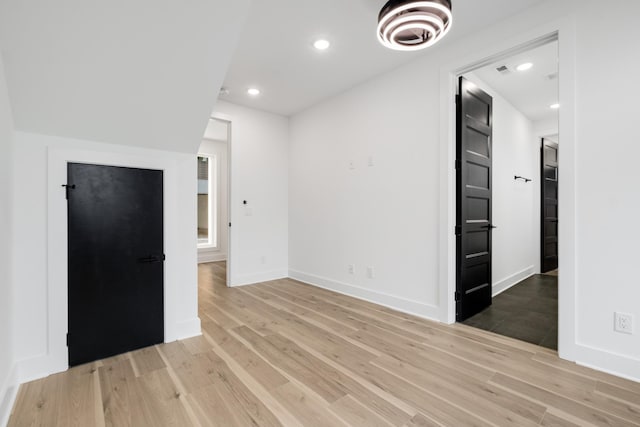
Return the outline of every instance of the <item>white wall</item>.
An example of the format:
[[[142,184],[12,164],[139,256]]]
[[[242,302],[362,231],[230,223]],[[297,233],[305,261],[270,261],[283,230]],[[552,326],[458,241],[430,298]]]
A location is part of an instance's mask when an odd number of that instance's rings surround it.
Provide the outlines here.
[[[199,154],[211,156],[215,156],[216,166],[216,175],[213,179],[217,190],[216,222],[217,228],[217,245],[213,248],[198,248],[198,263],[227,260],[228,238],[229,231],[228,222],[228,161],[227,150],[228,146],[226,141],[212,140],[203,140],[200,146]],[[210,199],[215,195],[209,194]]]
[[[626,78],[640,74],[640,57],[637,53],[637,40],[640,40],[640,28],[637,24],[637,18],[640,14],[640,3],[632,0],[607,1],[607,14],[602,14],[601,3],[593,1],[580,8],[577,14],[577,24],[576,135],[577,156],[576,163],[578,190],[575,195],[577,206],[577,223],[576,232],[579,250],[577,254],[577,300],[578,342],[591,352],[588,363],[595,365],[607,364],[611,370],[627,370],[640,380],[640,282],[637,271],[637,258],[640,229],[634,226],[635,219],[640,217],[640,201],[638,197],[638,184],[640,176],[637,160],[640,155],[639,134],[637,124],[637,101],[640,97],[640,86],[634,83],[624,84]],[[613,314],[615,310],[635,315],[635,335],[618,334],[613,331]],[[560,181],[562,182],[563,149],[566,141],[560,128]],[[602,357],[610,354],[624,355],[624,361],[603,361]],[[596,25],[600,29],[595,35],[593,29]],[[561,203],[566,196],[560,192]]]
[[[289,137],[288,121],[285,117],[239,106],[225,102],[218,102],[214,114],[231,121],[231,168],[230,175],[231,185],[230,204],[231,216],[229,269],[231,285],[235,286],[286,277],[288,262],[288,146]],[[242,204],[246,199],[247,205]]]
[[[8,418],[15,392],[15,382],[13,334],[13,316],[14,310],[12,304],[13,284],[11,275],[12,267],[12,253],[11,248],[13,219],[11,209],[12,187],[12,152],[13,124],[10,103],[4,76],[4,68],[1,54],[0,56],[0,425],[4,425]]]
[[[635,99],[640,98],[640,86],[619,84],[624,78],[640,72],[640,61],[634,41],[640,39],[640,28],[633,21],[640,13],[640,2],[621,0],[607,3],[608,13],[603,15],[599,1],[549,1],[459,42],[435,48],[419,60],[363,84],[291,118],[289,197],[290,274],[294,277],[447,322],[441,302],[451,300],[451,295],[439,295],[441,272],[447,263],[438,265],[438,254],[447,255],[448,248],[438,246],[450,220],[439,215],[441,199],[440,164],[440,125],[448,128],[447,111],[441,111],[441,69],[460,63],[460,58],[480,59],[523,42],[562,26],[560,74],[575,71],[577,79],[561,87],[561,99],[576,104],[562,106],[566,118],[575,117],[575,130],[560,112],[560,137],[563,141],[561,188],[565,224],[560,223],[565,248],[576,247],[559,261],[569,267],[560,276],[561,302],[567,326],[576,323],[577,336],[561,327],[560,336],[571,340],[563,344],[567,358],[640,380],[640,293],[634,259],[640,235],[632,220],[640,215],[640,204],[635,196],[640,173],[634,162],[640,153],[635,126]],[[636,315],[636,335],[613,333],[613,313],[615,309]],[[365,266],[375,266],[375,279],[365,278]],[[348,275],[347,264],[356,264],[356,274]],[[374,166],[367,166],[369,156],[373,156]],[[352,160],[356,169],[348,168]]]
[[[437,275],[438,199],[438,111],[437,96],[439,89],[439,69],[414,63],[377,78],[291,118],[291,134],[289,191],[290,196],[289,263],[290,275],[298,279],[402,309],[423,316],[436,318],[438,301]],[[368,278],[367,267],[374,267],[374,278]],[[354,275],[349,273],[349,265],[355,265]]]
[[[200,323],[197,315],[196,232],[196,182],[195,155],[135,148],[26,133],[15,132],[14,175],[15,190],[13,200],[14,230],[15,236],[13,248],[14,260],[13,280],[15,284],[13,303],[17,328],[15,342],[20,380],[25,381],[67,368],[65,338],[67,327],[66,270],[66,202],[61,184],[66,183],[66,162],[69,161],[159,169],[164,169],[165,187],[165,304],[165,340],[171,341],[200,333]]]
[[[536,140],[532,122],[497,92],[474,74],[470,72],[466,77],[493,97],[492,182],[492,222],[497,228],[492,231],[492,277],[493,295],[496,295],[535,273],[540,260],[538,251],[540,236],[539,186],[539,144]],[[513,178],[517,175],[533,180],[527,183]]]

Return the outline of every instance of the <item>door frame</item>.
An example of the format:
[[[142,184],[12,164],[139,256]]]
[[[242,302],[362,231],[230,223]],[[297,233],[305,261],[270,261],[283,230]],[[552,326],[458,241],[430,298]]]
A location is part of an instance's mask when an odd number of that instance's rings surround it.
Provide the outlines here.
[[[182,178],[180,160],[174,160],[167,156],[153,156],[133,154],[125,148],[113,152],[101,151],[89,151],[50,147],[48,151],[47,194],[47,275],[47,353],[33,362],[25,376],[29,379],[64,371],[68,369],[68,349],[66,343],[66,336],[68,329],[68,264],[67,203],[62,186],[67,181],[67,163],[77,163],[162,170],[164,175],[163,203],[164,217],[164,247],[167,258],[164,264],[164,341],[168,342],[200,334],[200,322],[198,318],[185,321],[180,318],[182,313],[180,289],[167,285],[181,275],[179,255],[176,251],[175,233],[170,229],[172,224],[179,220],[177,208],[171,205],[182,191],[175,181]]]
[[[564,195],[559,214],[560,227],[559,238],[562,242],[559,255],[561,275],[559,282],[558,349],[560,357],[575,362],[577,356],[576,327],[575,317],[576,313],[576,202],[575,198],[576,178],[575,162],[576,154],[575,121],[575,59],[576,55],[575,40],[575,22],[570,18],[564,18],[511,38],[495,43],[489,48],[458,56],[456,60],[440,69],[440,168],[440,185],[439,214],[440,218],[439,247],[439,293],[440,321],[449,324],[455,323],[456,248],[455,233],[456,194],[455,167],[456,119],[455,98],[457,77],[473,70],[520,52],[557,40],[559,52],[559,103],[563,106],[559,118],[559,131],[563,146],[562,156],[563,168],[559,191]]]
[[[227,204],[227,219],[230,224],[232,221],[232,175],[232,147],[233,125],[231,116],[224,114],[213,112],[209,118],[227,123]],[[225,225],[228,227],[227,241],[226,280],[226,286],[231,288],[231,281],[232,277],[231,273],[232,269],[232,226]]]

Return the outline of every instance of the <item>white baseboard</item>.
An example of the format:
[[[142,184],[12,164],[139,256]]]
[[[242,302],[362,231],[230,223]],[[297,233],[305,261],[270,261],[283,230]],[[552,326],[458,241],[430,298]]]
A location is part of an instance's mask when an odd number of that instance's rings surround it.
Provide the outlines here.
[[[165,342],[173,342],[173,341],[186,339],[201,335],[201,321],[199,317],[195,318],[179,322],[178,322],[173,326],[173,330],[165,332]]]
[[[379,292],[317,276],[293,270],[289,270],[289,277],[296,280],[315,286],[349,296],[384,306],[405,313],[430,320],[439,322],[440,311],[437,306],[422,303],[387,294]]]
[[[266,272],[245,275],[233,277],[231,279],[231,287],[235,287],[249,285],[258,283],[286,278],[289,276],[286,270],[275,270]]]
[[[535,267],[532,265],[508,277],[497,282],[492,285],[492,296],[494,297],[505,291],[523,280],[534,275],[535,273]]]
[[[19,387],[19,382],[17,372],[17,365],[14,364],[11,369],[7,378],[0,389],[0,426],[4,427],[8,424],[9,418],[14,405]]]
[[[640,360],[638,359],[604,350],[582,344],[577,344],[576,353],[576,364],[587,367],[640,383]]]
[[[222,261],[227,261],[227,253],[216,250],[210,251],[212,250],[198,250],[198,264],[202,263],[206,263]]]
[[[50,375],[68,370],[68,360],[58,360],[52,355],[42,355],[22,360],[18,362],[18,379],[20,384],[32,381],[46,377]]]

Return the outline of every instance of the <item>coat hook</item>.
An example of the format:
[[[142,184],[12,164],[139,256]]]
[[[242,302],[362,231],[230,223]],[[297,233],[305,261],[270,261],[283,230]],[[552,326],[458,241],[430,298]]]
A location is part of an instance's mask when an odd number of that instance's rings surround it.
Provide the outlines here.
[[[531,179],[520,176],[516,176],[518,175],[514,176],[514,180],[518,180],[519,179],[525,181],[525,183],[531,182],[533,180]]]

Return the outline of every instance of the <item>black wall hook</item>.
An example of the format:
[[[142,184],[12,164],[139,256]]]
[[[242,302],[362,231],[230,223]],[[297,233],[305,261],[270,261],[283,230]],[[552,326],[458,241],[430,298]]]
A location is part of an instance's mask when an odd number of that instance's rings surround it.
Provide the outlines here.
[[[526,183],[530,182],[533,180],[531,179],[520,176],[516,176],[518,175],[514,176],[514,180],[519,180],[519,179],[524,181]]]

